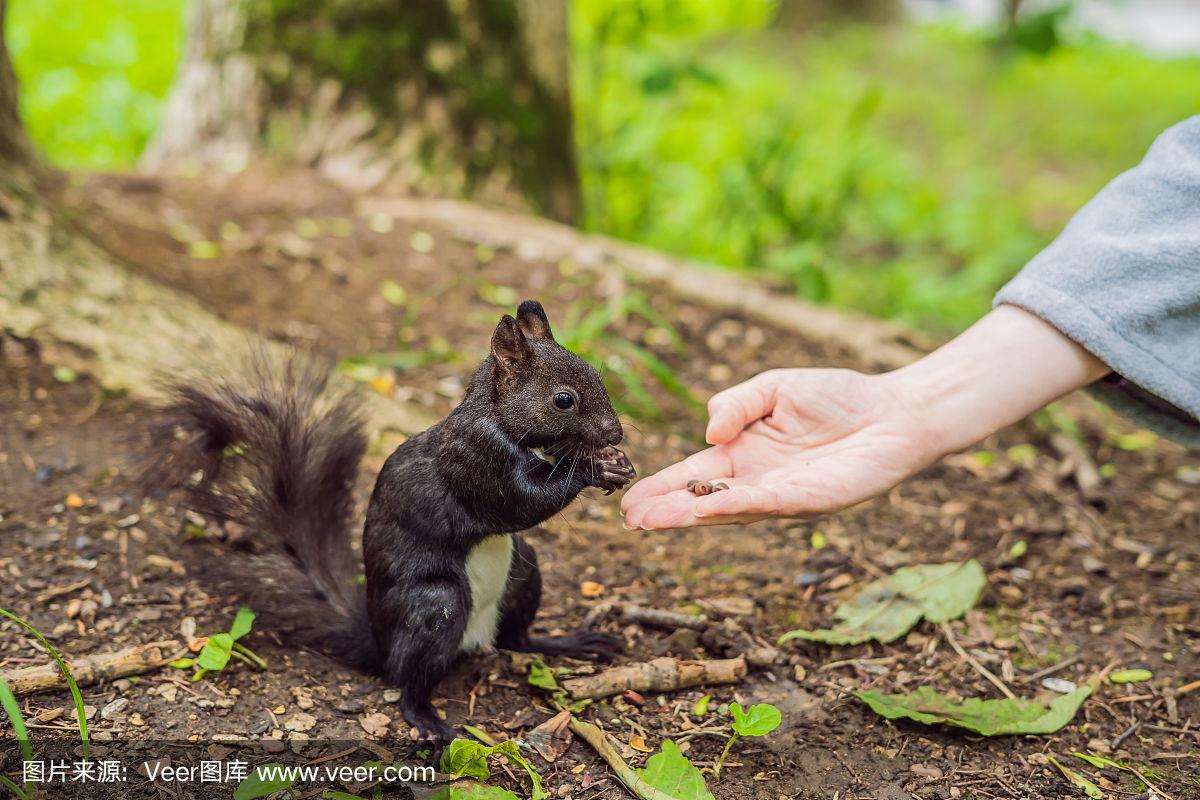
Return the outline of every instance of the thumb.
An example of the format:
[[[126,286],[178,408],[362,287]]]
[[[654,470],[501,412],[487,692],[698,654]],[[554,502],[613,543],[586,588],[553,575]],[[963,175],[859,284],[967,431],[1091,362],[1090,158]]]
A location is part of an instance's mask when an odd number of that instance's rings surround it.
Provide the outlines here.
[[[774,409],[776,398],[777,377],[769,371],[712,396],[708,404],[709,420],[706,432],[706,441],[713,445],[729,443],[747,426],[770,414]]]

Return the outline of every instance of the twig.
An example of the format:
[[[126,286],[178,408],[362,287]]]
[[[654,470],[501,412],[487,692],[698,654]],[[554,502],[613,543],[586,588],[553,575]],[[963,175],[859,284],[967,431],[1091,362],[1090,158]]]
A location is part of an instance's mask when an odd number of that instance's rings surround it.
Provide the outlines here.
[[[1134,734],[1139,728],[1147,722],[1152,715],[1164,701],[1160,698],[1146,709],[1140,717],[1110,743],[1111,748],[1114,750],[1118,749],[1124,741]]]
[[[1029,683],[1034,682],[1053,674],[1061,670],[1078,662],[1082,657],[1080,654],[1076,654],[1058,663],[1045,668],[1029,676],[1022,678],[1020,682]]]
[[[1065,434],[1055,433],[1050,436],[1050,444],[1062,458],[1070,460],[1072,467],[1072,476],[1081,493],[1087,501],[1091,501],[1099,497],[1101,493],[1102,477],[1086,449],[1078,442]]]
[[[67,665],[78,685],[82,686],[132,675],[142,674],[161,668],[173,658],[173,652],[180,647],[176,641],[161,641],[126,648],[116,652],[93,654],[76,658],[66,658]],[[66,683],[56,663],[52,663],[13,670],[0,675],[17,696],[41,691],[65,688]]]
[[[959,656],[1007,697],[1012,700],[1018,699],[1009,687],[998,677],[965,651],[957,641],[948,623],[941,623],[941,629],[947,641]]]
[[[655,788],[642,779],[622,758],[605,733],[597,726],[572,716],[569,724],[572,731],[591,746],[613,771],[624,786],[641,800],[676,800],[672,796]]]
[[[655,691],[671,691],[706,684],[727,684],[738,683],[746,675],[747,665],[745,658],[699,661],[662,657],[651,661],[614,668],[597,674],[564,680],[561,686],[575,699],[597,699],[618,694],[631,689],[638,692]]]
[[[1175,692],[1176,697],[1180,697],[1188,694],[1194,691],[1200,690],[1200,680],[1195,680],[1176,689]]]

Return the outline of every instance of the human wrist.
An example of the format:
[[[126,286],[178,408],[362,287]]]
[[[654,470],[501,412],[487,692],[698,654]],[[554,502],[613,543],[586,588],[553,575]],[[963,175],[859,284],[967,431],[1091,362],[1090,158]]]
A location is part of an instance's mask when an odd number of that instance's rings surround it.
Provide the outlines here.
[[[1070,391],[1097,380],[1109,371],[1101,361],[1040,318],[1014,306],[1000,306],[952,341],[914,363],[882,376],[911,428],[911,436],[922,460],[929,463],[944,455],[962,449],[1019,420]]]

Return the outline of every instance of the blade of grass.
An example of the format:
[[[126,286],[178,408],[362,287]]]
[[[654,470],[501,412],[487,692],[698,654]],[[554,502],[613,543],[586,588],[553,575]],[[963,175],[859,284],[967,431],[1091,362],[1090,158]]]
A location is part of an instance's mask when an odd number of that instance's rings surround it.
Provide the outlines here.
[[[66,680],[74,701],[82,746],[82,753],[84,758],[88,758],[90,747],[87,720],[82,695],[74,678],[65,662],[59,653],[42,634],[22,618],[0,607],[0,615],[6,616],[22,626],[36,637],[52,656]]]
[[[32,747],[28,735],[20,705],[8,684],[0,677],[0,703],[8,717],[13,728],[14,736],[18,740],[23,762],[29,762],[33,760]],[[31,791],[30,784],[26,781],[25,788],[26,797]]]
[[[14,737],[18,740],[23,760],[28,761],[32,760],[32,748],[19,704],[7,683],[0,677],[0,704],[10,719],[14,732]]]
[[[22,790],[19,786],[5,776],[0,775],[0,786],[1,786],[7,789],[16,797],[20,800],[29,800],[30,796],[27,792]]]

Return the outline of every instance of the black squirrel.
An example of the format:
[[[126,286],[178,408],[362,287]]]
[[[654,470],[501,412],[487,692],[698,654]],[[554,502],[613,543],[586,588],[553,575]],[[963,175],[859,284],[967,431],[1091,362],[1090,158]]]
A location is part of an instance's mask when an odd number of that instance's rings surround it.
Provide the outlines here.
[[[265,557],[223,559],[220,570],[246,590],[256,584],[269,595],[270,612],[288,619],[292,639],[327,652],[348,664],[377,673],[401,688],[403,716],[437,752],[456,735],[431,704],[431,692],[461,653],[495,645],[505,649],[610,659],[620,642],[606,633],[585,631],[557,638],[532,638],[529,633],[543,590],[535,552],[518,534],[561,511],[585,488],[622,489],[636,474],[627,456],[616,448],[624,432],[596,369],[557,343],[540,302],[525,300],[514,317],[505,314],[492,335],[490,352],[471,378],[462,402],[442,421],[398,446],[383,465],[370,499],[363,536],[364,587],[351,545],[352,489],[366,445],[358,406],[348,394],[329,396],[326,371],[291,364],[273,379],[262,371],[250,390],[227,383],[178,385],[151,425],[152,479],[187,488],[187,505],[210,518],[237,523],[263,539]]]

